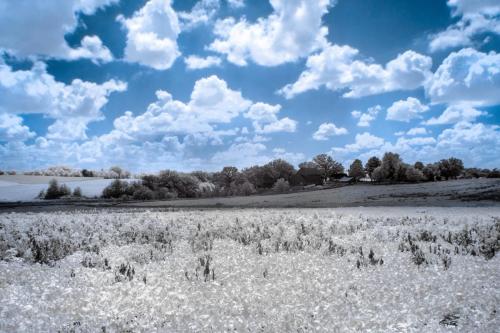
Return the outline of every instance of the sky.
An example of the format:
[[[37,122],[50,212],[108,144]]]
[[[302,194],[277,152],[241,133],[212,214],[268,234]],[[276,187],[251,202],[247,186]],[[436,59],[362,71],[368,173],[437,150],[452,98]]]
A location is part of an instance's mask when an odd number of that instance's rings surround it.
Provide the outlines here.
[[[0,170],[34,170],[56,165],[96,169],[118,165],[135,172],[156,171],[164,169],[214,171],[229,165],[241,168],[282,158],[296,165],[321,153],[328,153],[346,166],[356,157],[365,161],[372,156],[381,156],[387,151],[398,152],[405,162],[421,161],[427,163],[454,156],[462,159],[467,167],[500,168],[500,1],[494,0],[192,0],[0,0]]]

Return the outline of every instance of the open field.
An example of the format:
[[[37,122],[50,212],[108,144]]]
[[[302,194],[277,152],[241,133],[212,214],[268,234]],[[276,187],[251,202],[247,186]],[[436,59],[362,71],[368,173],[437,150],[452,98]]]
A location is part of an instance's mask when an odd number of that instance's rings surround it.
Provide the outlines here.
[[[16,202],[22,197],[35,197],[41,189],[45,189],[47,185],[19,185],[11,187],[0,187],[0,211],[52,211],[81,209],[90,207],[99,208],[113,207],[130,208],[267,208],[325,208],[371,206],[424,206],[451,207],[500,206],[500,180],[485,178],[411,184],[380,185],[368,184],[360,184],[330,189],[295,192],[283,194],[255,195],[244,197],[224,197],[189,199],[182,199],[163,201],[141,201],[77,200],[34,201],[31,199],[21,203]],[[90,197],[99,196],[101,191],[111,180],[104,179],[95,181],[79,182],[67,182],[70,189],[80,185],[84,194]],[[27,186],[39,186],[27,192]]]
[[[332,189],[275,195],[257,195],[253,196],[178,200],[168,201],[128,203],[124,205],[140,207],[239,207],[271,207],[275,208],[298,207],[333,207],[356,206],[438,206],[493,205],[500,204],[500,179],[468,179],[437,182],[431,182],[415,184],[380,185],[366,184],[359,184]]]
[[[417,208],[374,207],[368,208],[316,209],[234,209],[199,211],[96,210],[46,213],[4,213],[0,215],[0,332],[132,332],[149,331],[172,332],[304,332],[308,331],[349,332],[369,331],[378,332],[496,332],[500,324],[500,259],[498,254],[500,234],[500,208]]]
[[[40,191],[48,189],[48,183],[53,179],[57,179],[60,184],[65,184],[72,190],[77,187],[80,187],[84,196],[91,197],[99,196],[102,194],[102,190],[114,180],[112,179],[105,179],[97,177],[65,177],[43,176],[19,175],[0,175],[0,202],[33,201],[35,200]]]

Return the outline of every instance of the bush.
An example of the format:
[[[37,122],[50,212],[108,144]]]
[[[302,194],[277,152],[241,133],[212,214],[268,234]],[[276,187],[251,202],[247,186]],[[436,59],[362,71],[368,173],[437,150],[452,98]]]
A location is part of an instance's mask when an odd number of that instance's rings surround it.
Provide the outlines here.
[[[59,186],[58,182],[56,179],[52,179],[49,183],[49,187],[45,193],[44,199],[48,200],[57,199],[58,199],[64,196],[68,196],[72,193],[71,192],[69,188],[66,184],[63,184]],[[41,191],[39,195],[41,195]]]
[[[127,182],[116,179],[109,185],[105,188],[104,189],[102,195],[103,198],[120,198],[127,194],[127,192],[129,185]]]
[[[406,179],[407,181],[411,182],[415,182],[422,181],[424,178],[422,171],[413,167],[408,167],[406,170],[406,175],[405,173]]]
[[[80,187],[76,187],[73,191],[73,195],[74,197],[78,197],[78,198],[82,197],[81,187],[80,189]]]
[[[372,179],[377,182],[383,181],[385,178],[385,174],[383,169],[380,165],[379,167],[375,168],[372,173]]]
[[[154,197],[154,193],[148,187],[144,186],[141,185],[135,189],[132,196],[134,200],[152,200]]]
[[[256,190],[253,184],[248,181],[245,181],[240,187],[240,194],[246,196],[251,195],[256,193]]]
[[[288,181],[287,181],[282,178],[281,178],[277,180],[273,187],[273,191],[278,193],[282,193],[287,192],[290,190],[290,186]]]
[[[4,173],[1,169],[0,171],[0,175],[4,175]]]

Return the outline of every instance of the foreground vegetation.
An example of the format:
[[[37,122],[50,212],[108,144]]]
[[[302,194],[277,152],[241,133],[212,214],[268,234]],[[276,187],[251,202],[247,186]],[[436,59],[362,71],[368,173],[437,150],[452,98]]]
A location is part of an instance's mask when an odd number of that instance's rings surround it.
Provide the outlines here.
[[[494,332],[500,323],[498,312],[500,281],[499,241],[500,233],[500,211],[493,209],[381,209],[348,210],[256,210],[171,212],[105,211],[39,214],[3,214],[0,225],[0,331],[164,331],[175,332],[186,331],[216,332],[233,330],[270,332],[335,331],[446,331],[451,328],[471,332]]]

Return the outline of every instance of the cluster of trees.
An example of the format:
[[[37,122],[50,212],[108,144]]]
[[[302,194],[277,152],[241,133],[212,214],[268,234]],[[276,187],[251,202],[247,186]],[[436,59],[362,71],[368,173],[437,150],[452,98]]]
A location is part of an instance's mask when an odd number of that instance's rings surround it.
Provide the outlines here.
[[[404,163],[399,155],[391,152],[386,152],[381,160],[375,156],[370,158],[365,165],[364,172],[373,180],[379,182],[407,182],[432,181],[454,179],[462,175],[464,169],[463,162],[459,159],[452,157],[448,159],[443,159],[438,162],[425,165],[421,162],[417,162],[413,165]],[[356,159],[351,166],[350,175],[354,177],[358,176],[364,176],[363,172],[358,165],[362,162]],[[353,171],[351,174],[351,168]]]
[[[103,198],[128,198],[142,200],[178,198],[188,198],[220,196],[250,195],[260,192],[271,191],[283,193],[289,191],[291,178],[297,171],[294,166],[282,159],[277,159],[261,166],[257,165],[240,170],[232,166],[225,167],[220,171],[213,173],[198,171],[187,173],[182,173],[166,169],[158,174],[147,174],[140,176],[141,180],[137,182],[128,182],[117,179],[103,191]],[[465,174],[462,160],[453,157],[425,165],[420,161],[412,165],[405,163],[397,153],[387,152],[382,159],[371,157],[364,166],[360,159],[354,160],[347,171],[349,176],[357,180],[367,177],[377,182],[410,182],[446,180],[456,178]],[[327,154],[319,154],[310,161],[299,164],[299,168],[312,168],[318,170],[325,181],[342,177],[347,175],[342,165]],[[468,169],[469,173],[475,175],[484,175],[483,171],[476,169]],[[500,174],[495,168],[494,172],[488,170],[488,175],[494,176]]]
[[[249,195],[254,194],[261,190],[273,190],[279,192],[286,192],[290,189],[289,180],[296,171],[293,165],[281,159],[276,159],[263,166],[254,166],[240,170],[232,166],[224,167],[221,171],[213,173],[198,171],[187,173],[182,173],[166,169],[158,174],[147,174],[140,176],[141,181],[132,183],[116,180],[104,189],[102,197],[107,198],[130,198],[142,200],[177,198],[189,198],[219,196]]]
[[[16,171],[4,171],[0,170],[0,175],[5,175],[3,174],[12,175],[16,175]]]
[[[49,188],[45,191],[41,191],[38,196],[41,199],[51,200],[54,199],[59,199],[65,197],[71,197],[71,196],[79,198],[82,197],[82,193],[80,187],[75,188],[72,193],[69,187],[65,184],[60,185],[56,179],[52,179],[49,183]]]
[[[131,177],[131,173],[129,171],[125,170],[118,166],[114,166],[106,170],[103,169],[99,171],[84,169],[80,170],[71,168],[66,166],[55,166],[45,169],[41,170],[29,171],[24,172],[25,175],[49,176],[58,177],[101,177],[107,179],[127,179]]]

